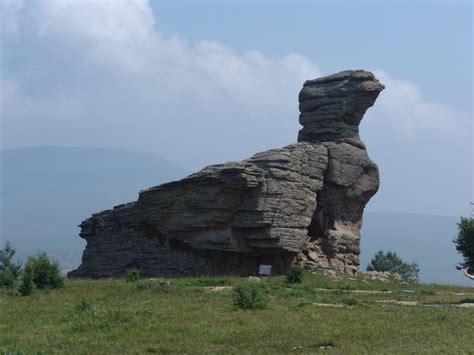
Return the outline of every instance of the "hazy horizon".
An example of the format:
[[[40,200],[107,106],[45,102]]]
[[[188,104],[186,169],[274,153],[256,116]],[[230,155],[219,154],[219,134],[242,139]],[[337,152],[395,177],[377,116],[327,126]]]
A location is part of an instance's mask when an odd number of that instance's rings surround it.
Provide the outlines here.
[[[27,150],[31,150],[45,148],[58,148],[75,149],[79,150],[84,149],[94,149],[107,151],[126,152],[134,152],[139,153],[150,154],[165,160],[166,161],[187,172],[186,176],[194,172],[186,169],[182,166],[163,157],[159,154],[154,152],[147,151],[142,149],[126,149],[118,147],[116,148],[111,147],[85,146],[72,146],[50,145],[40,145],[36,146],[32,145],[33,146],[28,146],[15,148],[11,149],[0,149],[0,152],[7,152]],[[444,214],[411,212],[395,211],[388,211],[381,210],[377,211],[367,211],[373,213],[396,214],[423,215],[435,216],[448,217],[454,217],[458,218],[462,216],[468,216],[469,214],[464,215],[450,214]],[[223,162],[214,162],[217,164]]]

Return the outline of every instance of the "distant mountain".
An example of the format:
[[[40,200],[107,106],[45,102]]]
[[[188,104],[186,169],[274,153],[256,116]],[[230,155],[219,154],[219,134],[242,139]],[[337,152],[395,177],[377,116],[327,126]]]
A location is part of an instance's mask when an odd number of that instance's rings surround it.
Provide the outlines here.
[[[71,270],[79,265],[85,243],[78,235],[79,231],[78,224],[92,213],[126,202],[136,200],[139,190],[183,177],[189,173],[184,169],[154,154],[135,151],[94,148],[34,147],[0,152],[2,177],[0,224],[0,243],[10,240],[17,249],[20,259],[40,251],[46,251],[59,261],[64,271]],[[405,261],[417,261],[421,268],[421,281],[430,282],[472,285],[454,268],[461,258],[456,252],[452,240],[456,233],[458,217],[408,214],[400,213],[365,213],[362,232],[361,263],[363,270],[370,259],[379,249],[396,251]]]
[[[114,149],[41,146],[0,152],[2,177],[0,221],[0,242],[10,240],[17,249],[20,258],[44,249],[55,256],[65,269],[72,269],[78,265],[85,243],[78,237],[79,229],[77,225],[91,214],[124,202],[136,200],[139,190],[165,182],[181,178],[188,174],[184,169],[154,154],[144,152]]]
[[[361,269],[365,269],[370,260],[377,251],[381,249],[385,251],[393,250],[407,262],[417,262],[420,266],[420,279],[424,282],[474,286],[472,282],[464,277],[455,267],[462,259],[455,249],[452,239],[456,236],[459,217],[397,213],[365,213],[363,222],[361,246]]]

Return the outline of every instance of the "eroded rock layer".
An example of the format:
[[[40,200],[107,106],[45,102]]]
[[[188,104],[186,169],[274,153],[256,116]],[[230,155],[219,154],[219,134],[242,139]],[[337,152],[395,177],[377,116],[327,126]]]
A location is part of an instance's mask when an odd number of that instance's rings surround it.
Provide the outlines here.
[[[307,81],[300,93],[300,122],[303,126],[298,138],[299,143],[259,153],[244,161],[209,166],[187,178],[141,191],[137,201],[95,214],[81,224],[81,235],[87,242],[81,266],[69,275],[75,277],[107,277],[123,275],[128,269],[137,268],[147,276],[180,276],[229,274],[250,275],[257,273],[259,264],[271,264],[275,273],[284,272],[292,263],[299,263],[307,267],[329,267],[348,272],[356,271],[359,264],[360,231],[363,209],[370,198],[378,189],[378,168],[370,159],[358,134],[358,126],[364,113],[374,102],[383,87],[370,72],[362,71],[346,71],[328,77]]]

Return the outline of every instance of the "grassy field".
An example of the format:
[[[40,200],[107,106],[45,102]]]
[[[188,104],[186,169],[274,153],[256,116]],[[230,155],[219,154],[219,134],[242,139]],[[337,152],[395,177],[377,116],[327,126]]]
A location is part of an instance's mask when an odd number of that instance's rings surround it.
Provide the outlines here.
[[[434,285],[408,285],[395,282],[387,284],[351,279],[331,280],[321,274],[307,274],[302,284],[287,284],[284,277],[272,277],[255,284],[268,295],[268,308],[261,310],[239,310],[233,304],[233,287],[250,282],[245,278],[149,279],[128,283],[123,280],[81,281],[68,281],[62,290],[38,291],[33,296],[21,297],[6,289],[0,290],[0,351],[7,354],[36,353],[133,353],[331,353],[335,354],[388,353],[423,353],[474,354],[474,308],[466,307],[474,301],[474,289]],[[404,289],[416,291],[407,295]]]

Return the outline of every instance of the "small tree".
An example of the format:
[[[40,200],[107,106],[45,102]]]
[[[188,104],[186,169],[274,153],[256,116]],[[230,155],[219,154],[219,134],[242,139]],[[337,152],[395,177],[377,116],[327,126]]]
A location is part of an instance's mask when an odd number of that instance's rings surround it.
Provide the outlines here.
[[[34,290],[35,286],[33,282],[33,277],[31,273],[29,272],[24,272],[22,277],[22,281],[20,286],[18,290],[19,292],[22,296],[27,296],[32,294]]]
[[[13,288],[16,282],[18,277],[15,273],[14,269],[9,266],[4,269],[4,271],[0,272],[0,287],[4,287]]]
[[[15,264],[12,260],[16,252],[16,251],[13,247],[9,241],[7,241],[4,248],[0,250],[0,287],[4,286],[8,287],[12,287],[16,281],[19,277],[21,272],[21,264]]]
[[[134,282],[138,281],[141,277],[140,272],[138,269],[129,269],[126,274],[125,276],[125,280],[128,282]]]
[[[390,252],[390,251],[385,254],[382,250],[379,250],[369,263],[367,267],[367,271],[372,271],[387,272],[396,273],[400,275],[404,281],[417,281],[420,269],[417,263],[413,263],[409,264],[404,262],[395,252]]]
[[[25,266],[24,274],[30,274],[33,282],[35,286],[39,289],[49,289],[59,288],[64,285],[64,279],[60,273],[59,264],[54,261],[50,261],[46,253],[42,253],[37,256],[33,257],[29,257]]]
[[[233,299],[233,303],[237,308],[250,310],[263,309],[267,308],[268,304],[268,298],[264,288],[259,285],[255,284],[249,284],[247,285],[241,285],[237,286],[234,290]]]
[[[301,283],[303,280],[304,273],[304,269],[300,266],[291,266],[287,272],[286,275],[286,279],[288,283]]]
[[[455,245],[458,252],[462,254],[464,260],[457,267],[458,269],[462,268],[466,268],[469,273],[474,274],[474,218],[469,218],[461,217],[458,226],[458,233],[456,237],[453,241]]]

